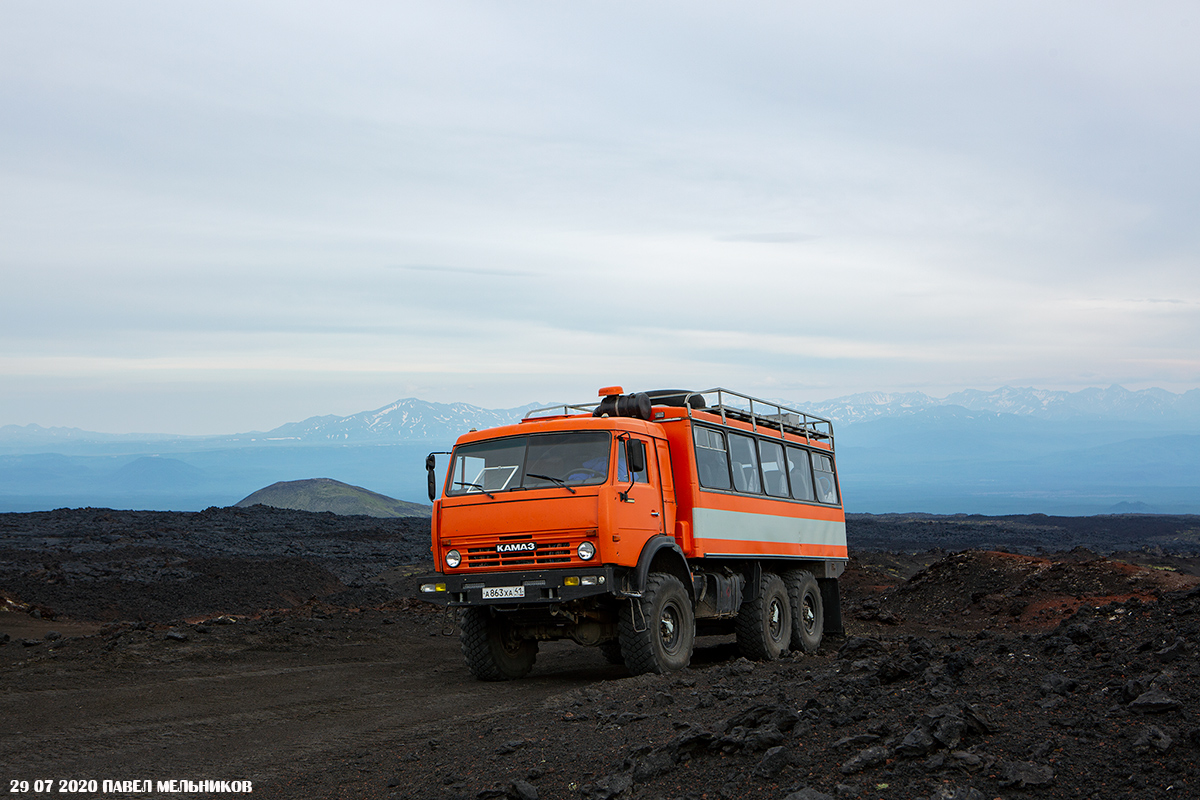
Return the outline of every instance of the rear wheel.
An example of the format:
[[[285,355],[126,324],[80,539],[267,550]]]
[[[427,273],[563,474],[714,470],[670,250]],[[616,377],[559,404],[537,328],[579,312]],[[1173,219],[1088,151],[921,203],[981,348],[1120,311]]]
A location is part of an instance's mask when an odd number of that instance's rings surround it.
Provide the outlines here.
[[[469,607],[463,609],[459,621],[461,631],[460,642],[466,665],[477,678],[487,681],[497,681],[517,679],[529,673],[536,659],[538,647],[536,640],[519,638],[512,627],[503,619],[492,615],[489,609],[484,607]]]
[[[788,594],[782,578],[775,573],[763,572],[755,599],[742,604],[736,623],[736,635],[739,648],[745,657],[756,660],[772,660],[778,658],[788,648],[792,634],[792,614]]]
[[[695,619],[690,597],[682,582],[674,576],[666,573],[651,573],[647,578],[642,597],[631,599],[630,603],[622,608],[619,623],[619,648],[627,667],[633,674],[660,673],[682,669],[689,665],[695,639]]]
[[[812,573],[802,570],[789,570],[784,576],[792,611],[792,648],[811,654],[817,651],[822,640],[824,611],[822,597],[818,583]]]

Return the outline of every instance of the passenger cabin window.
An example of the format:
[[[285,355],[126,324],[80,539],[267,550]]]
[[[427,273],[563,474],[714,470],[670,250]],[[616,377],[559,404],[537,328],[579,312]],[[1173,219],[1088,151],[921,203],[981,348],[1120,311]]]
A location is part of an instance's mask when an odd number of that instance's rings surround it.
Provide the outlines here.
[[[757,456],[754,440],[749,437],[734,434],[730,434],[728,438],[733,480],[735,491],[750,493],[761,493]]]
[[[791,482],[791,494],[793,498],[806,501],[813,501],[815,497],[808,450],[788,446],[787,451],[789,473]]]
[[[735,433],[724,433],[711,429],[697,426],[693,429],[696,451],[697,468],[701,486],[708,489],[729,490],[747,494],[765,494],[772,497],[837,505],[839,501],[832,456],[801,447],[786,445],[782,442]]]
[[[698,475],[701,486],[708,488],[728,490],[731,486],[727,454],[723,434],[712,429],[696,426],[693,430],[695,444]]]
[[[836,504],[838,500],[832,459],[828,456],[821,454],[813,453],[815,481],[818,500],[823,503]]]
[[[767,495],[778,497],[788,497],[788,486],[787,471],[784,460],[784,448],[778,443],[760,440],[759,445],[763,479]]]

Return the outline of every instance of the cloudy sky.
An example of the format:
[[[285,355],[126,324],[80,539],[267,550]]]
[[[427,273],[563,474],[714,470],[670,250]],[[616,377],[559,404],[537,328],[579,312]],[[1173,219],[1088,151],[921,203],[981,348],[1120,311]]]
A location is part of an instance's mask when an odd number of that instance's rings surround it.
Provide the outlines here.
[[[267,428],[317,414],[350,414],[406,396],[495,407],[593,397],[598,386],[728,388],[806,402],[867,390],[947,392],[1006,385],[1069,389],[1113,384],[1184,391],[1200,384],[1200,12],[1194,3],[619,3],[140,3],[0,3],[0,424],[66,425],[113,432],[217,433]]]

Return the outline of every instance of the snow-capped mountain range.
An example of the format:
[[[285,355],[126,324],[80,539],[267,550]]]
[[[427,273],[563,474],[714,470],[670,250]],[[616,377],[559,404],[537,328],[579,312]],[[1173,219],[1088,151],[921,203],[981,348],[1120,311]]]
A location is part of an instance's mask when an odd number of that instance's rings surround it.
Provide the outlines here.
[[[452,442],[463,432],[517,422],[531,409],[550,405],[542,402],[504,409],[487,409],[465,403],[442,404],[407,397],[377,409],[347,416],[325,415],[285,424],[272,430],[213,437],[95,433],[74,428],[7,425],[0,427],[0,446],[16,447],[77,445],[91,443],[198,441],[237,443],[377,444],[414,442]],[[896,393],[861,393],[818,402],[799,402],[776,397],[772,400],[829,419],[842,426],[886,418],[904,417],[947,407],[994,414],[1008,414],[1058,421],[1135,421],[1200,425],[1200,388],[1179,395],[1159,388],[1131,391],[1115,386],[1073,392],[1004,387],[992,391],[964,390],[939,399],[920,392]]]
[[[923,411],[951,407],[992,414],[1007,414],[1053,420],[1200,422],[1200,389],[1178,395],[1158,388],[1131,392],[1117,385],[1105,389],[1093,388],[1075,392],[1006,387],[992,391],[966,390],[939,399],[922,393],[862,393],[814,403],[775,401],[829,419],[843,426],[883,418],[910,416]],[[508,409],[486,409],[465,403],[439,404],[408,397],[381,408],[344,417],[321,416],[283,425],[264,434],[265,439],[339,443],[364,443],[452,441],[470,429],[483,429],[519,421],[530,409],[548,405],[535,403]]]
[[[1115,385],[1107,388],[1090,388],[1075,392],[1057,391],[1029,388],[1002,387],[989,392],[971,389],[951,394],[939,399],[920,392],[900,393],[861,393],[815,403],[789,403],[800,410],[831,419],[837,423],[850,424],[888,417],[900,417],[939,407],[956,406],[972,411],[1014,415],[1061,421],[1073,420],[1156,421],[1200,421],[1200,388],[1179,395],[1156,387],[1134,392]]]
[[[775,400],[789,406],[830,419],[842,426],[883,418],[902,417],[938,408],[957,407],[977,412],[1007,414],[1051,420],[1200,421],[1200,388],[1180,395],[1156,388],[1134,391],[1115,386],[1070,392],[1025,388],[1002,387],[993,391],[965,390],[940,399],[920,392],[898,393],[862,393],[813,403]],[[341,443],[451,441],[470,429],[482,429],[519,421],[528,410],[548,404],[533,403],[510,409],[486,409],[464,403],[440,404],[407,397],[383,407],[345,417],[321,416],[285,425],[263,434],[267,439]]]
[[[277,440],[292,439],[308,442],[326,441],[334,443],[377,443],[411,441],[452,441],[470,429],[483,429],[518,422],[527,411],[542,405],[535,403],[509,409],[486,409],[464,403],[440,404],[412,398],[405,398],[378,409],[343,417],[332,415],[311,417],[300,422],[286,424],[266,433],[265,438]]]

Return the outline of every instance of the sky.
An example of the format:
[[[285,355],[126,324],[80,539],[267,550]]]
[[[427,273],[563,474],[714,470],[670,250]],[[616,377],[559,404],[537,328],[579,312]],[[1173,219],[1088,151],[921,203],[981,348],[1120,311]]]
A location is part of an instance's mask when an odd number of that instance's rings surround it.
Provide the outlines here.
[[[586,402],[602,387],[728,389],[805,403],[865,391],[946,393],[1008,385],[1070,390],[1115,384],[1182,391],[1200,386],[1200,16],[1194,3],[1037,2],[789,3],[667,2],[214,2],[201,4],[7,0],[0,5],[0,424],[67,426],[107,432],[224,433],[265,429],[318,414],[354,414],[406,396],[500,408],[532,402]]]

